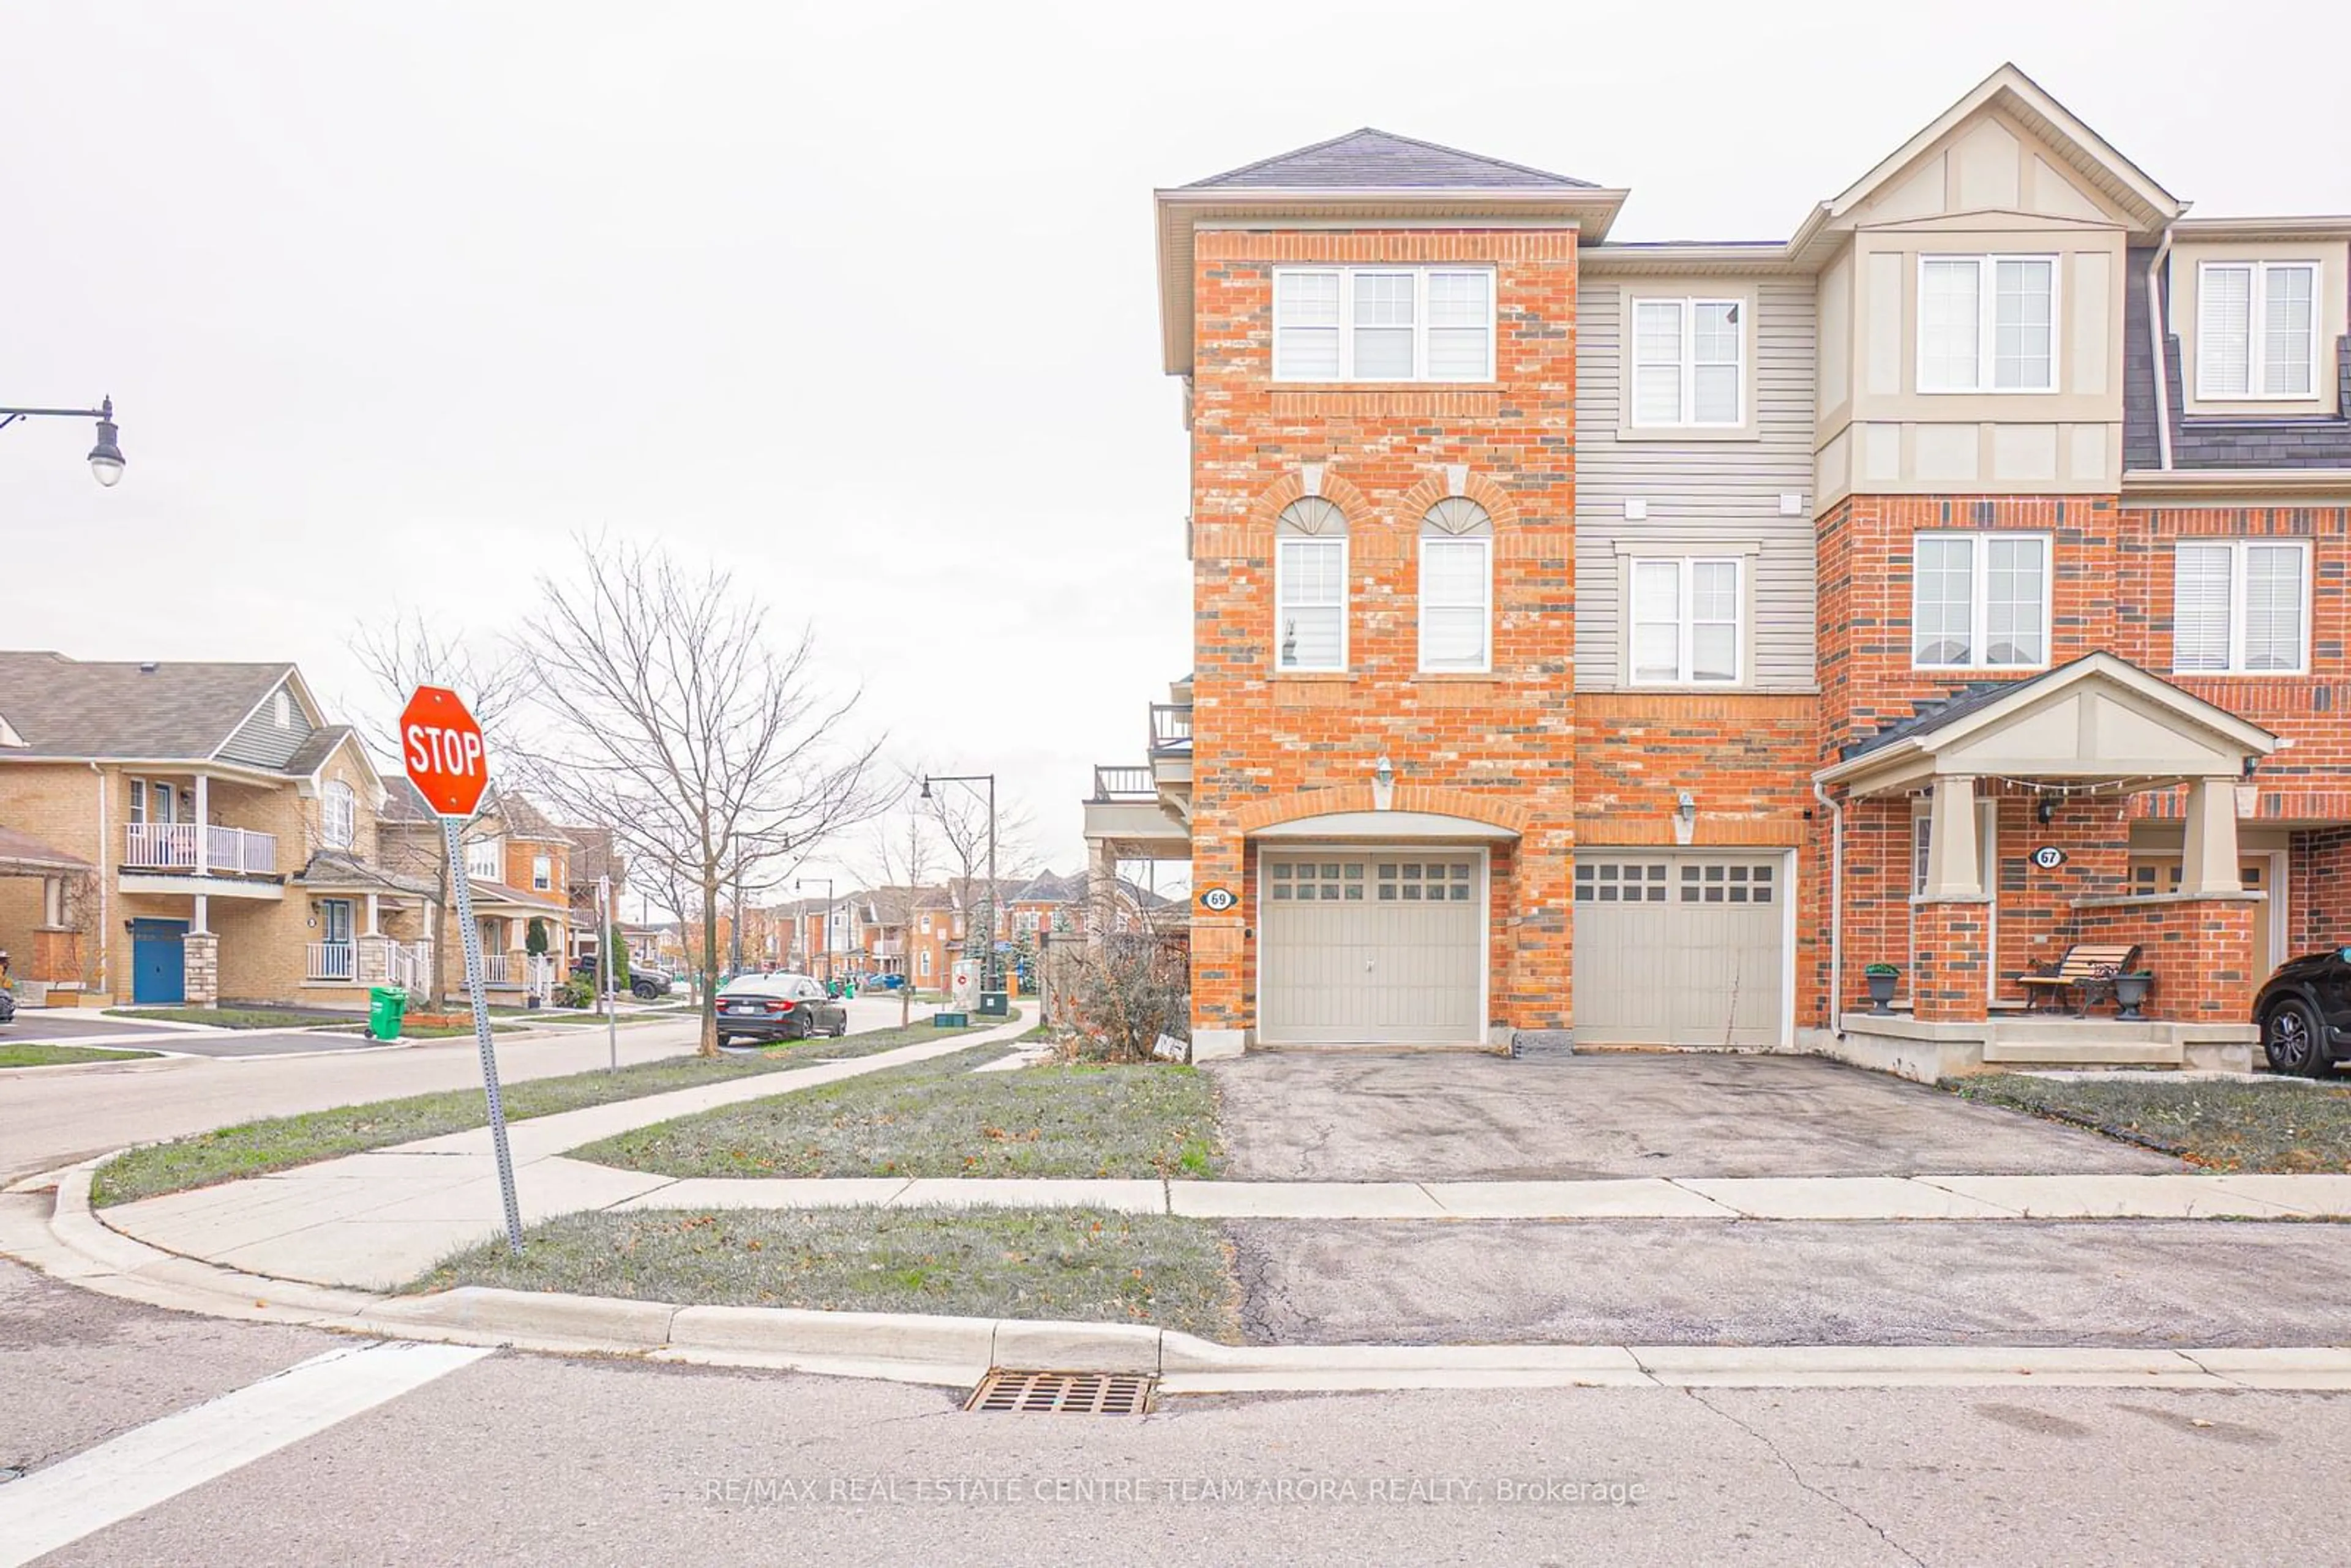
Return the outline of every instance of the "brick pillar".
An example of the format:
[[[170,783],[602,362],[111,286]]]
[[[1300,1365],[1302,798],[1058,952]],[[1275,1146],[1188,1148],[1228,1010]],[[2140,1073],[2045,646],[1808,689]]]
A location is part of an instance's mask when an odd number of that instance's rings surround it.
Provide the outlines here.
[[[1914,1016],[1920,1020],[1983,1020],[1988,1015],[1990,904],[1987,900],[1929,900],[1915,905],[1915,937],[1908,987]]]
[[[1235,891],[1241,902],[1221,916],[1196,909],[1189,933],[1191,1002],[1194,1055],[1196,1061],[1239,1055],[1253,1015],[1249,989],[1252,953],[1248,929],[1255,924],[1258,891],[1247,869],[1246,840],[1237,832],[1211,833],[1195,827],[1193,871],[1195,891],[1218,885]]]
[[[218,936],[214,934],[191,931],[183,937],[184,1003],[189,1006],[211,1007],[218,1004]]]
[[[389,949],[392,944],[391,938],[378,934],[364,934],[355,938],[355,980],[360,985],[377,985],[385,983],[389,975]]]

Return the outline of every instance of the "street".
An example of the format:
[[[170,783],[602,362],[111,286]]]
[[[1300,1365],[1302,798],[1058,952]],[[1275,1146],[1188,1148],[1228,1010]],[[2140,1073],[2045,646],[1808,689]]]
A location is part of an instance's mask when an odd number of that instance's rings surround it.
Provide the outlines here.
[[[85,1460],[89,1530],[46,1561],[56,1563],[1884,1563],[2331,1561],[2341,1553],[2339,1499],[2297,1458],[2351,1443],[2351,1400],[2332,1395],[2046,1388],[1508,1390],[1184,1400],[1145,1418],[962,1415],[951,1390],[788,1375],[469,1352],[463,1365],[321,1430],[293,1424],[285,1446],[124,1519],[111,1511],[160,1476],[110,1471],[104,1452]],[[110,1301],[0,1264],[0,1475],[68,1464],[110,1439],[355,1342],[306,1331],[215,1322]]]

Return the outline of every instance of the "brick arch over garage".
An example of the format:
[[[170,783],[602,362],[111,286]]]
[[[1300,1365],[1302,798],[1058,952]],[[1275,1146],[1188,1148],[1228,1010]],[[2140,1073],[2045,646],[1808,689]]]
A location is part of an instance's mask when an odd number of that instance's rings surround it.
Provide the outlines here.
[[[1389,810],[1461,818],[1523,835],[1531,830],[1531,815],[1524,807],[1489,794],[1447,788],[1397,783],[1393,789]],[[1372,782],[1309,790],[1287,796],[1253,800],[1235,813],[1234,829],[1245,835],[1301,819],[1345,812],[1367,812],[1379,810]]]

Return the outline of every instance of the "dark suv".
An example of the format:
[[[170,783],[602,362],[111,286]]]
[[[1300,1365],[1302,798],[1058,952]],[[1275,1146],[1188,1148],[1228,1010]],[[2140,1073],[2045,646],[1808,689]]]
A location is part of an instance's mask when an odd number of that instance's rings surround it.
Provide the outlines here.
[[[2256,995],[2252,1019],[2261,1027],[2262,1046],[2270,1067],[2277,1072],[2324,1078],[2331,1075],[2336,1062],[2351,1058],[2351,948],[2339,948],[2297,957],[2280,967]]]
[[[632,963],[629,990],[636,999],[649,1002],[664,998],[671,993],[672,977],[659,970],[637,967]],[[586,980],[601,986],[601,977],[597,960],[591,956],[576,960],[571,972],[573,978]]]

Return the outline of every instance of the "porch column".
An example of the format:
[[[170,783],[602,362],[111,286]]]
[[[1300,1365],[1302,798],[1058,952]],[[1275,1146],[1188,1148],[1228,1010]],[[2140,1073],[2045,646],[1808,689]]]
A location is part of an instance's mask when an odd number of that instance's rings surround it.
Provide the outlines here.
[[[2187,807],[2181,894],[2191,896],[2241,893],[2235,799],[2235,777],[2200,779],[2190,787]]]
[[[1983,897],[1974,790],[1975,779],[1970,776],[1938,777],[1933,787],[1928,869],[1924,898],[1928,900],[1976,900]]]
[[[379,915],[379,894],[373,891],[366,894],[366,935],[376,936],[381,934]]]
[[[209,875],[209,821],[208,776],[199,771],[194,777],[194,813],[196,831],[194,837],[194,873],[199,876]],[[203,916],[200,912],[197,918],[197,929],[203,929]]]
[[[208,894],[197,894],[193,896],[193,916],[191,925],[191,935],[210,935],[208,921]]]

